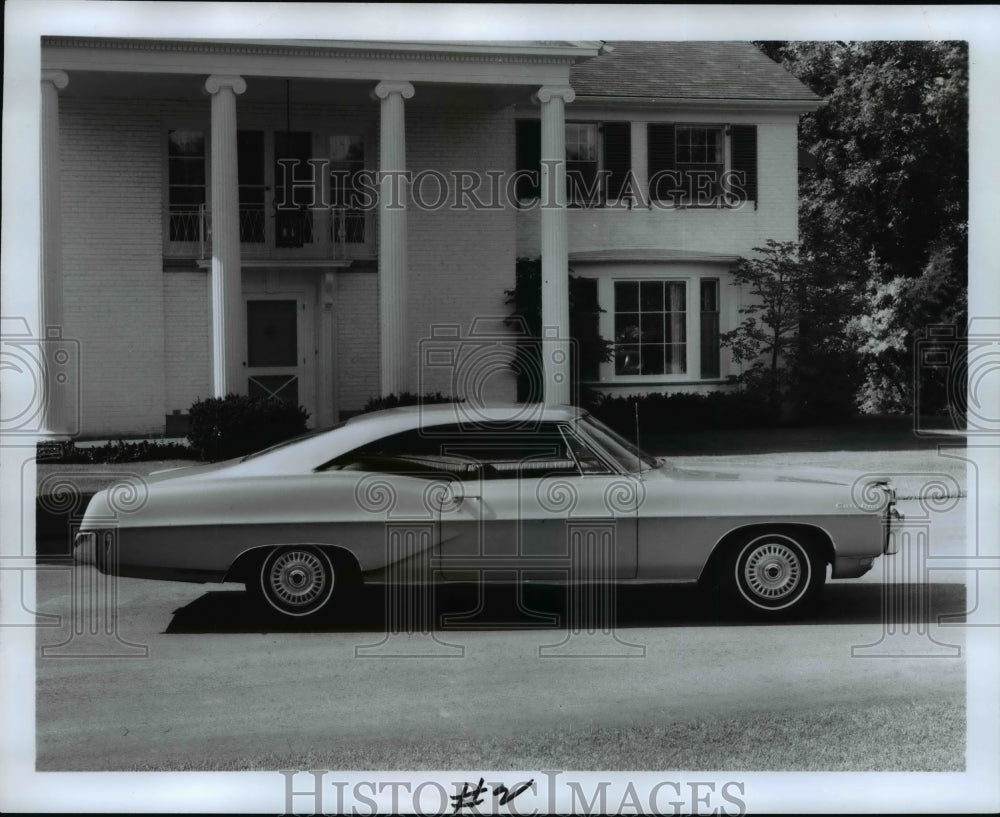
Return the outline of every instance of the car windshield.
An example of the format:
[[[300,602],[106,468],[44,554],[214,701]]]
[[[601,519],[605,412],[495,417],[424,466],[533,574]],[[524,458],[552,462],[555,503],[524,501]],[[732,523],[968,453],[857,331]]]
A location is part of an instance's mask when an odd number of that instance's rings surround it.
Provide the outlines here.
[[[585,415],[580,419],[578,426],[581,430],[617,461],[626,471],[634,473],[652,469],[658,466],[656,459],[642,451],[631,442],[590,415]]]

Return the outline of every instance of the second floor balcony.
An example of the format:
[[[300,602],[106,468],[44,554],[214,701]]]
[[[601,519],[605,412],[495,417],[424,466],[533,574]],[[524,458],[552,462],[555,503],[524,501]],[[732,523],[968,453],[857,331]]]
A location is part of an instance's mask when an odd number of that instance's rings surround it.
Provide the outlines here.
[[[239,207],[239,224],[241,257],[246,260],[300,261],[304,260],[333,261],[372,260],[377,257],[377,215],[375,211],[341,208],[267,210],[261,207]],[[211,258],[213,229],[211,208],[205,204],[194,208],[172,208],[165,213],[164,256],[207,260]]]

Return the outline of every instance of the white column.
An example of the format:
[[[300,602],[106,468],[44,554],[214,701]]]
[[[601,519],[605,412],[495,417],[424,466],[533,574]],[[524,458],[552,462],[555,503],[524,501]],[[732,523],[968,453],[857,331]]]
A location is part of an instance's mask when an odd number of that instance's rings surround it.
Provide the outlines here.
[[[56,70],[43,70],[41,74],[41,154],[40,159],[41,181],[41,276],[39,337],[54,340],[61,336],[63,324],[63,299],[60,148],[59,143],[59,103],[58,92],[68,86],[68,77],[65,72]],[[58,344],[46,344],[45,408],[44,427],[49,434],[64,435],[68,429],[68,406],[64,405],[62,395],[67,392],[67,388],[58,389],[54,379],[59,368],[57,361],[48,358]]]
[[[546,405],[569,404],[572,399],[570,388],[568,263],[565,142],[565,104],[573,101],[575,94],[569,86],[543,86],[532,98],[541,105],[541,217],[542,305],[542,355],[544,375],[544,400]]]
[[[243,366],[244,329],[239,228],[239,193],[238,189],[236,96],[246,91],[246,83],[240,76],[212,75],[205,82],[205,91],[211,95],[211,155],[212,297],[213,395],[219,398],[229,393],[245,393],[246,387]]]
[[[372,95],[381,101],[380,134],[379,267],[379,304],[381,371],[381,392],[383,396],[410,390],[407,285],[408,270],[406,200],[408,193],[402,174],[406,170],[404,100],[414,97],[414,87],[407,81],[382,81],[376,87]]]

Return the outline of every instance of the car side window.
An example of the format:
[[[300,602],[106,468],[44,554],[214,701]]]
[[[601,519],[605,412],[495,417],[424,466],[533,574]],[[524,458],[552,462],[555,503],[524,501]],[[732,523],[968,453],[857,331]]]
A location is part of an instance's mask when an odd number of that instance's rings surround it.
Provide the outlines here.
[[[574,456],[569,443],[556,424],[543,424],[538,428],[526,429],[495,424],[486,426],[466,427],[447,425],[406,431],[371,442],[340,456],[323,466],[320,470],[355,470],[404,475],[433,477],[445,474],[465,480],[541,477],[556,475],[578,476],[582,473],[594,473],[593,455],[591,451],[584,456]],[[581,462],[587,462],[586,471],[582,470]]]
[[[525,478],[538,478],[556,475],[579,476],[581,472],[557,426],[549,423],[535,427],[507,426],[497,423],[474,429],[464,429],[458,434],[451,436],[444,450],[448,454],[469,458],[481,464],[481,478],[488,480]]]
[[[336,470],[394,474],[404,476],[434,478],[446,475],[463,479],[476,479],[478,474],[478,465],[467,458],[446,455],[442,447],[446,437],[426,433],[418,429],[412,429],[372,441],[348,452],[321,466],[320,471]]]

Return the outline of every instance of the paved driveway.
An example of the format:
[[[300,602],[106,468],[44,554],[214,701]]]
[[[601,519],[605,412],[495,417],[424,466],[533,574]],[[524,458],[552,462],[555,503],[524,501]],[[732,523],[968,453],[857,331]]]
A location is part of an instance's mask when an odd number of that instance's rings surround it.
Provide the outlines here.
[[[67,643],[37,661],[37,754],[39,770],[116,770],[133,766],[172,769],[189,762],[221,765],[274,753],[299,753],[385,741],[542,734],[552,730],[723,718],[755,712],[792,713],[827,704],[867,705],[878,702],[964,700],[964,659],[931,660],[897,654],[934,646],[930,638],[960,646],[962,630],[914,627],[907,642],[885,637],[882,586],[874,583],[837,583],[828,588],[824,610],[806,622],[775,626],[745,626],[716,619],[712,606],[691,589],[620,588],[615,636],[582,633],[571,637],[564,618],[556,628],[538,616],[564,613],[564,595],[553,588],[532,588],[523,600],[537,615],[516,609],[513,587],[494,587],[479,615],[430,636],[400,636],[387,641],[381,594],[366,592],[351,620],[310,627],[269,624],[248,602],[240,586],[206,586],[123,579],[116,583],[119,614],[116,634],[73,634],[72,607],[88,607],[108,594],[102,577],[87,568],[73,582],[71,570],[51,570],[38,574],[39,611],[63,616],[63,626],[39,630],[40,645]],[[932,604],[935,612],[962,612],[964,586],[936,583],[924,593],[896,586],[908,617]],[[438,613],[462,614],[477,609],[476,588],[461,587],[437,596]],[[851,657],[851,647],[871,644],[893,659]]]

